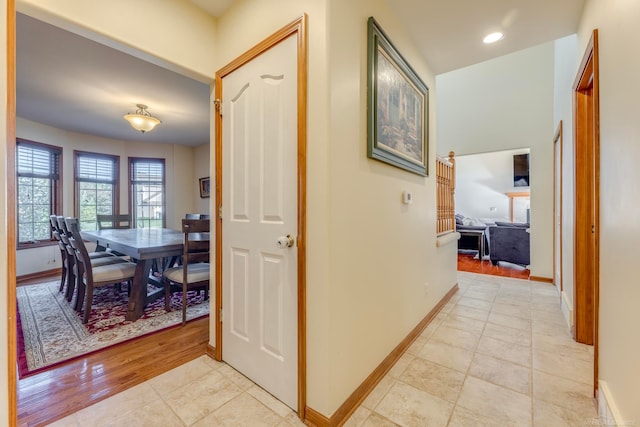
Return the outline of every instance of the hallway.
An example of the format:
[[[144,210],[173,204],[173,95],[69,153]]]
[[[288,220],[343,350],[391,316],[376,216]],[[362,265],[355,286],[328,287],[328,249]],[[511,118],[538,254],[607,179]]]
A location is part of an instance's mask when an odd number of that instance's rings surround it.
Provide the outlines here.
[[[404,426],[524,426],[553,427],[587,425],[597,416],[592,398],[593,347],[575,343],[571,338],[560,310],[558,293],[552,285],[524,280],[460,272],[458,276],[460,289],[353,415],[346,425],[355,426],[399,425]]]
[[[458,272],[460,289],[348,420],[345,426],[581,426],[591,424],[596,415],[592,398],[593,348],[575,343],[570,337],[560,310],[558,293],[552,285],[524,280]],[[60,420],[54,426],[114,425],[174,426],[244,425],[285,426],[302,425],[293,412],[227,365],[205,356]]]

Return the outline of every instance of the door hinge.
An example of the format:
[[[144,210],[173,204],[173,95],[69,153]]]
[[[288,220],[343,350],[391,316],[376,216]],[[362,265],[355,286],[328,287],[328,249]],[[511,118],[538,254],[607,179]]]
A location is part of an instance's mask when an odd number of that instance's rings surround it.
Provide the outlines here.
[[[223,310],[221,307],[219,310],[219,317],[221,323],[223,320]]]
[[[215,99],[213,102],[216,108],[216,109],[221,116],[222,116],[222,101],[219,99]]]
[[[222,219],[222,205],[219,205],[218,210],[218,216],[221,221]]]

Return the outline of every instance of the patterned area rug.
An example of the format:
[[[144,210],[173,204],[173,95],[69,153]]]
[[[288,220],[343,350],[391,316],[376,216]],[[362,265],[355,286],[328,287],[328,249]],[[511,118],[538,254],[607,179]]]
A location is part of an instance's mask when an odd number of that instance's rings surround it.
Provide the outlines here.
[[[167,328],[181,323],[181,302],[182,294],[178,292],[172,293],[170,313],[165,311],[163,297],[148,305],[140,319],[134,322],[125,320],[128,297],[126,289],[117,290],[113,285],[96,289],[90,321],[86,325],[82,323],[81,314],[75,311],[58,290],[59,282],[48,282],[35,285],[17,287],[18,319],[18,365],[20,377],[33,374],[51,366],[122,342]],[[209,314],[209,300],[204,301],[204,292],[188,291],[187,321],[199,318]]]

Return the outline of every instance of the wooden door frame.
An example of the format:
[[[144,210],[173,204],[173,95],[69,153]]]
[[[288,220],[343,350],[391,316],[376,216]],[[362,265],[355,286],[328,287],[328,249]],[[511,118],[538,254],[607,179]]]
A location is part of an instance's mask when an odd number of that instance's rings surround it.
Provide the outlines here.
[[[553,239],[554,243],[553,258],[553,273],[555,278],[556,268],[557,268],[556,261],[557,256],[559,255],[559,276],[560,284],[559,288],[561,300],[562,299],[563,283],[563,252],[562,248],[563,240],[562,226],[563,222],[563,191],[562,187],[563,183],[563,121],[560,120],[553,140],[554,144],[554,200],[553,204],[554,220]],[[555,221],[557,209],[559,212],[559,223],[556,227]],[[556,239],[558,239],[559,254],[556,253]],[[558,207],[556,200],[560,201]],[[559,230],[558,235],[556,235],[556,230]],[[559,165],[557,162],[559,157]]]
[[[598,326],[599,296],[599,214],[600,192],[600,141],[599,118],[599,59],[598,30],[594,29],[581,63],[574,84],[575,195],[574,202],[575,210],[574,283],[575,337],[576,341],[594,345],[594,397],[598,386]]]
[[[15,0],[7,0],[6,19],[7,23],[6,34],[7,43],[6,50],[7,93],[6,106],[6,155],[5,159],[6,175],[6,209],[7,269],[6,276],[7,290],[8,346],[8,368],[7,372],[8,378],[8,419],[10,427],[17,426],[17,336],[16,303],[16,189],[15,175],[16,125],[16,65],[15,61],[16,47],[16,17]]]
[[[298,417],[305,419],[306,397],[306,159],[307,123],[307,15],[305,14],[273,34],[216,72],[215,79],[215,100],[216,107],[215,132],[216,228],[215,278],[216,282],[215,297],[215,325],[216,341],[215,356],[217,360],[222,361],[222,323],[220,319],[222,304],[222,222],[221,214],[222,198],[222,125],[221,102],[223,94],[222,82],[223,78],[276,45],[292,36],[297,36],[297,70],[298,74],[297,89],[297,145],[298,149],[297,160],[297,212],[298,216],[297,231],[298,269],[297,275],[298,287],[297,311],[298,329]]]

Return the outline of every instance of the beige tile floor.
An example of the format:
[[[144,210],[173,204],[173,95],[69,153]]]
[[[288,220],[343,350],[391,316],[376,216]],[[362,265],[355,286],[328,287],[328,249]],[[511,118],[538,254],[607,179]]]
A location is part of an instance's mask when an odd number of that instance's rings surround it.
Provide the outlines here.
[[[559,296],[554,287],[548,284],[459,272],[460,289],[348,420],[345,426],[530,426],[551,427],[592,425],[597,416],[592,400],[593,348],[572,342],[559,307]],[[227,365],[213,360],[205,356],[60,420],[53,426],[290,426],[303,425],[294,412]]]

